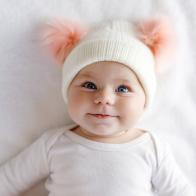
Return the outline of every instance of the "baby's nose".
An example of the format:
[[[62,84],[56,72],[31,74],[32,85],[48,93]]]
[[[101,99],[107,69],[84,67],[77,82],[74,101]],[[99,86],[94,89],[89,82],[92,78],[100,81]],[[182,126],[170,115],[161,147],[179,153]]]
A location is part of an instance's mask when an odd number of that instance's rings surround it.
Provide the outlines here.
[[[113,105],[115,101],[115,96],[113,91],[111,90],[113,89],[108,89],[104,88],[106,89],[102,89],[98,91],[95,97],[94,102],[97,104],[106,104]]]

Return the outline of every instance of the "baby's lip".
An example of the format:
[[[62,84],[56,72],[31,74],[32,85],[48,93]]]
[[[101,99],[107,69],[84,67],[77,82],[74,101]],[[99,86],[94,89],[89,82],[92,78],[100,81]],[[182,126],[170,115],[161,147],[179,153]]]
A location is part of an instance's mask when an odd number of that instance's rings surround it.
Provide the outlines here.
[[[93,114],[89,113],[91,115],[98,117],[118,117],[113,115],[102,113],[97,113]]]

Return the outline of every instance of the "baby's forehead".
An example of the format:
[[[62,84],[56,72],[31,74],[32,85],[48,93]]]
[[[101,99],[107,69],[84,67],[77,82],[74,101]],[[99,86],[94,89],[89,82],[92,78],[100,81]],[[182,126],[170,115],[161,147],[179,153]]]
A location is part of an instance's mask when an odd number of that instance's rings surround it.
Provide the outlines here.
[[[94,79],[99,80],[101,79],[102,81],[111,80],[115,82],[119,82],[132,83],[138,83],[138,79],[134,72],[128,67],[125,65],[118,63],[109,62],[105,63],[105,62],[103,63],[98,63],[87,66],[81,70],[80,70],[75,78],[81,79],[85,78],[86,79]]]
[[[101,61],[97,62],[87,65],[78,72],[78,75],[96,76],[100,73],[103,75],[106,74],[111,76],[111,75],[115,77],[129,77],[135,75],[135,74],[128,66],[121,63],[109,61]]]

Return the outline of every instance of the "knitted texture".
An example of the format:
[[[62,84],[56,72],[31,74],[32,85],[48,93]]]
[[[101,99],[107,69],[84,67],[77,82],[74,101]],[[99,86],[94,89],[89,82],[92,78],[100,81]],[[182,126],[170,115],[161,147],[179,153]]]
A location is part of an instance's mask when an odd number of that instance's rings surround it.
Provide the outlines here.
[[[155,60],[153,55],[151,51],[144,43],[139,40],[135,34],[134,28],[130,22],[121,20],[114,20],[95,27],[92,31],[87,34],[70,53],[65,60],[63,67],[62,86],[62,90],[63,98],[67,104],[67,90],[71,82],[76,75],[81,69],[90,64],[100,61],[113,61],[121,63],[129,67],[135,73],[139,80],[145,92],[146,98],[146,108],[152,102],[156,87],[155,67]]]

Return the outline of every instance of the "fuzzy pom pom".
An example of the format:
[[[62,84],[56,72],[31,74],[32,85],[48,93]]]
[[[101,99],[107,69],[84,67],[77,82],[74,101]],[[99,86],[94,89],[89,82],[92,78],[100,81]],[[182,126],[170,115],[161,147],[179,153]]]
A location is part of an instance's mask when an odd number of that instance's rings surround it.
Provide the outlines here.
[[[67,56],[79,41],[84,37],[87,32],[87,27],[85,27],[75,22],[65,21],[64,21],[57,20],[50,23],[47,23],[45,29],[44,27],[43,36],[43,41],[50,49],[54,57],[59,63],[63,64],[63,63]]]
[[[164,64],[161,62],[166,62],[170,56],[174,54],[173,52],[175,51],[176,43],[174,32],[174,30],[166,17],[158,17],[152,19],[141,22],[137,27],[138,38],[145,44],[149,47],[153,54],[154,54],[156,62],[156,68],[157,72],[162,72],[166,68],[160,67],[160,64]]]

